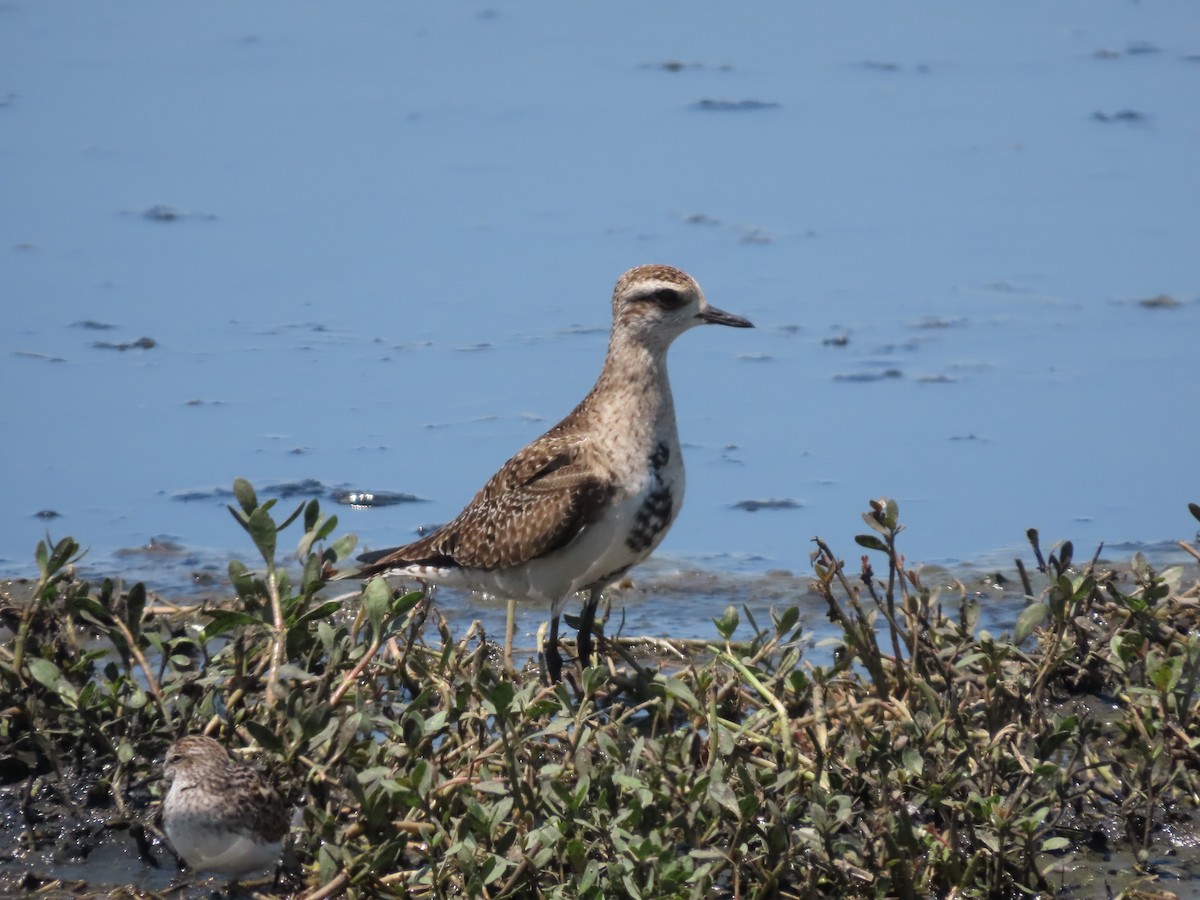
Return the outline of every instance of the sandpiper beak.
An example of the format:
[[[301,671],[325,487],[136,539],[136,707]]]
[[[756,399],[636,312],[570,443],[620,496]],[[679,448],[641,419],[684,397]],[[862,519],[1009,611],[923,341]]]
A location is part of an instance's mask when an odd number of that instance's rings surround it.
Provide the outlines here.
[[[708,306],[698,314],[698,318],[709,324],[717,324],[741,328],[750,328],[755,326],[750,321],[742,317],[724,311],[714,307]]]

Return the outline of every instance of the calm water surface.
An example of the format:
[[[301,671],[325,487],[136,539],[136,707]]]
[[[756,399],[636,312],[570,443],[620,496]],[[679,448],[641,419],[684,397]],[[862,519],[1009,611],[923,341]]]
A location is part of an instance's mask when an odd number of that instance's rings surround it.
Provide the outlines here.
[[[131,572],[168,591],[248,546],[219,495],[239,475],[263,487],[314,478],[318,495],[340,488],[405,492],[425,502],[339,514],[367,547],[395,544],[451,517],[503,460],[566,413],[593,383],[605,351],[612,281],[631,264],[665,261],[693,272],[714,304],[754,319],[756,331],[699,330],[672,349],[673,381],[690,477],[684,513],[658,553],[663,565],[738,575],[808,568],[809,538],[818,533],[848,556],[868,497],[899,499],[910,561],[1010,559],[1027,526],[1083,546],[1192,537],[1187,501],[1199,501],[1196,348],[1200,325],[1200,21],[1193,2],[767,4],[736,15],[720,4],[522,5],[102,2],[65,0],[0,7],[0,289],[6,321],[1,340],[0,574],[29,574],[34,544],[47,532],[78,537],[99,569]],[[183,556],[113,556],[154,541],[179,544]]]

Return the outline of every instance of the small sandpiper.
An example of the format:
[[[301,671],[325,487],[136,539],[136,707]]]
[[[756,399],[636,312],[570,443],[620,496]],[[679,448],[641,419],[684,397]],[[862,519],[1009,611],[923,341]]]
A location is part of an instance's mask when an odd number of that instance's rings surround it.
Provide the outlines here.
[[[290,826],[287,804],[258,771],[233,759],[221,744],[208,736],[190,735],[177,740],[167,751],[162,772],[170,785],[162,805],[163,829],[178,854],[195,870],[226,876],[235,880],[252,873],[263,872],[278,864],[283,838]]]
[[[359,578],[385,573],[512,598],[547,602],[551,607],[549,634],[543,648],[543,674],[554,683],[561,679],[562,660],[557,648],[559,616],[574,593],[588,590],[580,622],[577,650],[582,664],[591,664],[591,631],[601,590],[648,556],[662,540],[682,507],[685,476],[666,361],[669,345],[682,333],[702,323],[752,328],[750,321],[710,306],[696,281],[678,268],[646,264],[626,271],[617,282],[612,297],[613,325],[606,358],[596,385],[568,416],[505,463],[457,517],[428,536],[405,546],[362,554]]]

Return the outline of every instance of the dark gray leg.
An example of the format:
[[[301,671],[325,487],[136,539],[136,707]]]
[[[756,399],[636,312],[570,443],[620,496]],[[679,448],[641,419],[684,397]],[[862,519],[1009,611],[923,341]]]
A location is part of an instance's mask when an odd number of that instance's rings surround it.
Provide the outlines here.
[[[548,684],[555,684],[561,682],[562,664],[562,659],[558,649],[559,616],[555,615],[551,620],[548,634],[543,646],[543,680]]]
[[[592,636],[595,617],[601,593],[600,589],[593,588],[584,604],[580,618],[577,639],[578,656],[581,667],[591,666],[594,647]]]

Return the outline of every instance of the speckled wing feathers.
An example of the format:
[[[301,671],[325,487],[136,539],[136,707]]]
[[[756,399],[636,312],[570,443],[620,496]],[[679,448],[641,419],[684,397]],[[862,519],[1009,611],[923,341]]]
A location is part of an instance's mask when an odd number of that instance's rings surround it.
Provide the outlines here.
[[[431,535],[407,546],[360,556],[365,563],[359,574],[365,577],[414,564],[422,564],[489,569],[513,567],[561,549],[598,517],[614,493],[612,483],[597,477],[597,468],[586,465],[589,445],[577,435],[564,436],[560,425],[508,461],[455,519]]]
[[[246,768],[240,768],[231,774],[231,781],[239,781],[239,792],[244,790],[246,795],[254,798],[251,807],[253,814],[253,830],[268,842],[280,841],[289,829],[288,807],[286,803],[259,772]]]
[[[182,789],[185,794],[195,793],[197,800],[190,800],[185,806],[203,813],[211,828],[236,832],[247,828],[266,842],[280,841],[289,828],[287,804],[259,772],[248,767],[230,761],[220,766],[219,771],[205,772],[205,779]],[[225,801],[228,796],[237,796],[239,803],[232,804]],[[249,814],[251,821],[245,820]]]

